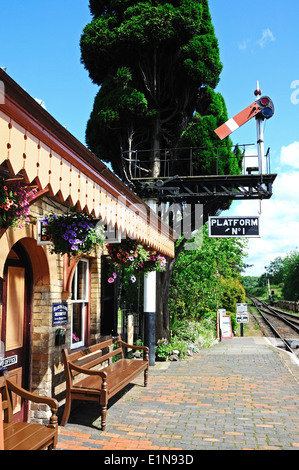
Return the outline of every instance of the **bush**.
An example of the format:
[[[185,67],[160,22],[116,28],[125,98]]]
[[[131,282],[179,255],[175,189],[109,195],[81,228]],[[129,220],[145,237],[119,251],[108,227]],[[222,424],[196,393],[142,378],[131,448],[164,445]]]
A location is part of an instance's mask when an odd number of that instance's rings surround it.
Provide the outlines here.
[[[210,311],[206,317],[199,321],[188,321],[187,319],[176,321],[171,331],[171,337],[169,342],[164,338],[158,341],[156,348],[156,356],[157,360],[165,360],[170,359],[174,351],[179,351],[178,355],[180,359],[197,352],[202,348],[211,346],[215,340],[216,330],[216,315]]]

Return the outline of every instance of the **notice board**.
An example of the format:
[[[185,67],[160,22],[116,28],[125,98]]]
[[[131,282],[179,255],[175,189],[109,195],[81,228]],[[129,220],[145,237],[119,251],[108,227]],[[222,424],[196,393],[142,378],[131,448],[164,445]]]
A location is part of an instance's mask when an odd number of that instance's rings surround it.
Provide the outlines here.
[[[233,336],[231,323],[231,319],[230,315],[223,315],[220,317],[220,321],[221,337],[224,338],[232,338]]]

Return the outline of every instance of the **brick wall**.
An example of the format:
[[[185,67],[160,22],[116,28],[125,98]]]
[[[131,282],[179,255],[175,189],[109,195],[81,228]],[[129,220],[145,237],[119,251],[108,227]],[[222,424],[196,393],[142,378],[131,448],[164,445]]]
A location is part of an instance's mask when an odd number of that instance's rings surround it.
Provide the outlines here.
[[[68,302],[68,324],[64,326],[66,330],[66,347],[70,347],[71,339],[71,312],[70,295],[63,293],[63,257],[59,255],[50,255],[47,245],[45,248],[49,266],[50,280],[49,284],[39,283],[34,284],[32,320],[32,391],[42,395],[54,397],[63,404],[65,385],[64,371],[61,354],[62,346],[55,346],[55,335],[57,326],[52,327],[52,303],[64,300]],[[100,335],[101,295],[101,256],[90,259],[90,343],[94,344]],[[39,423],[47,421],[51,413],[45,406],[31,404],[30,421]],[[54,208],[44,199],[33,205],[31,209],[31,215],[36,217],[47,213]],[[56,203],[55,212],[58,214],[66,209]]]

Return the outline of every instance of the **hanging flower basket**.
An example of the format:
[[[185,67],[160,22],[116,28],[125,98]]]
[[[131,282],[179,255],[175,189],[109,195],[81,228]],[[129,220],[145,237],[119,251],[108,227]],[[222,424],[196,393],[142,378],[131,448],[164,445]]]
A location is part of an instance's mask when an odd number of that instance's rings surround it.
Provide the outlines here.
[[[75,257],[84,254],[88,254],[91,252],[104,245],[104,237],[102,227],[95,223],[93,218],[84,213],[78,213],[75,208],[70,208],[67,214],[59,215],[55,213],[51,213],[45,216],[42,220],[42,239],[51,241],[50,249],[51,253],[62,254],[60,255],[67,254],[71,257]]]
[[[164,271],[166,267],[166,260],[164,256],[159,253],[153,251],[149,248],[145,247],[140,243],[135,240],[128,238],[127,239],[117,244],[107,244],[108,254],[109,252],[110,263],[113,271],[112,275],[108,278],[108,283],[113,283],[119,274],[123,269],[130,276],[131,282],[136,282],[136,276],[140,273],[146,273],[152,271]]]
[[[0,228],[5,229],[17,227],[23,228],[23,223],[29,222],[30,201],[33,199],[37,191],[36,189],[30,189],[19,181],[11,182],[6,181],[3,177],[0,177]]]

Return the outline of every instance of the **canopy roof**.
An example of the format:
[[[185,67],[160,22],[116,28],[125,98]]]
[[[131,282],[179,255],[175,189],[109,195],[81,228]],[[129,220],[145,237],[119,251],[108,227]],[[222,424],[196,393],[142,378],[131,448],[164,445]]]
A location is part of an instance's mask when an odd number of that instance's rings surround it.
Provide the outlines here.
[[[167,224],[163,223],[153,211],[116,176],[112,173],[110,169],[60,124],[39,104],[1,69],[0,76],[1,89],[4,93],[0,100],[0,171],[8,170],[10,176],[22,176],[27,184],[36,184],[42,194],[48,194],[53,197],[58,197],[61,202],[66,202],[119,230],[129,236],[170,257],[174,257],[174,242],[171,230]]]

